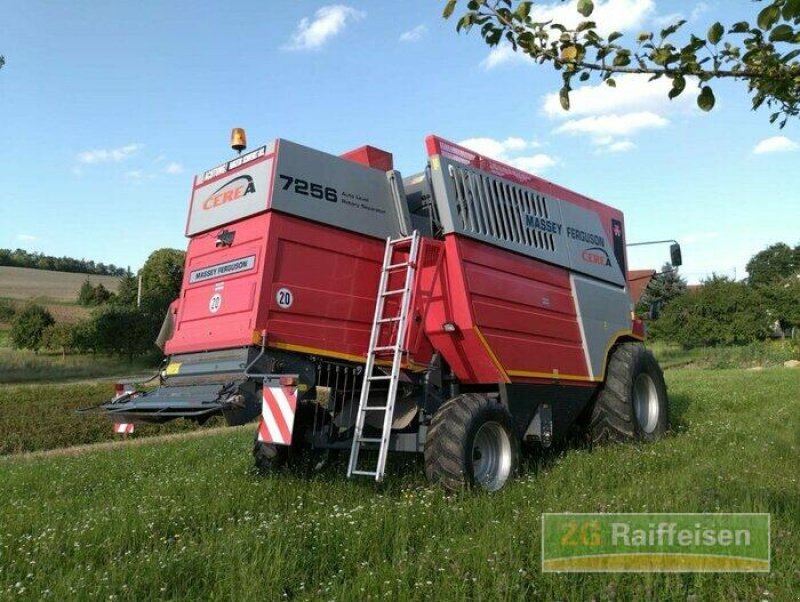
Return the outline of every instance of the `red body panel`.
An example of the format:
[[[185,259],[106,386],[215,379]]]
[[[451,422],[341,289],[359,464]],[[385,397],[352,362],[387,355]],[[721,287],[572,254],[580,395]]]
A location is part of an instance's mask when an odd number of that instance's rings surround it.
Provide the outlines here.
[[[438,273],[433,302],[425,318],[425,331],[436,349],[441,352],[460,380],[475,383],[487,383],[559,378],[577,380],[589,379],[568,271],[457,235],[448,235],[443,243],[426,241],[426,245],[439,245],[443,251],[445,269]],[[444,323],[456,324],[456,332],[445,332]]]
[[[266,331],[267,345],[271,347],[358,361],[366,357],[385,245],[384,241],[271,211],[228,225],[228,229],[236,232],[234,245],[229,248],[216,248],[214,236],[197,236],[190,241],[180,306],[175,333],[165,349],[169,354],[248,345],[253,342],[254,333]],[[256,254],[256,264],[251,271],[201,283],[189,284],[191,271],[243,257]],[[412,319],[409,323],[408,345],[413,363],[428,363],[432,350],[417,321]],[[277,292],[285,288],[292,292],[291,307],[283,308],[277,302]],[[210,313],[209,302],[218,291],[223,298],[217,313]],[[392,280],[390,287],[401,285],[399,281]],[[412,316],[421,313],[416,309],[412,309]]]

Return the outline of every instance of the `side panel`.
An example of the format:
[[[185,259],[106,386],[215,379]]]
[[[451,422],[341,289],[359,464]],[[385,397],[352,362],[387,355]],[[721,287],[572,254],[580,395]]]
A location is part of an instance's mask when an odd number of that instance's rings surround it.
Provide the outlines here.
[[[627,264],[625,250],[624,218],[620,211],[563,187],[434,136],[426,138],[435,199],[445,233],[454,232],[604,280],[625,287]]]
[[[641,338],[632,329],[631,312],[633,308],[631,300],[626,291],[610,285],[575,274],[571,277],[586,342],[586,350],[592,377],[600,381],[604,379],[607,356],[612,345],[621,337]]]
[[[186,235],[191,236],[244,218],[266,210],[269,204],[271,190],[275,143],[262,147],[250,153],[221,165],[196,177],[192,195],[186,229]]]
[[[235,234],[231,247],[217,247],[215,235],[195,236],[189,242],[183,282],[174,333],[164,348],[167,354],[245,346],[251,343],[263,279],[263,265],[266,259],[264,254],[271,214],[260,214],[230,225]]]
[[[267,330],[267,346],[294,351],[362,362],[366,355],[373,318],[385,241],[356,234],[328,226],[276,213],[270,213],[273,219],[268,243],[265,285],[255,326],[256,330]],[[412,326],[409,336],[412,359],[420,363],[429,362],[431,353],[430,342],[416,335]]]
[[[539,379],[587,382],[591,380],[583,345],[568,271],[467,238],[452,234],[445,237],[445,268],[440,277],[440,284],[425,320],[426,333],[462,381],[471,383],[524,382]],[[442,325],[448,322],[456,326],[455,332],[447,332]]]
[[[361,234],[384,239],[406,230],[408,224],[402,224],[389,181],[385,172],[284,140],[279,140],[274,186],[271,199],[271,209],[313,220]]]

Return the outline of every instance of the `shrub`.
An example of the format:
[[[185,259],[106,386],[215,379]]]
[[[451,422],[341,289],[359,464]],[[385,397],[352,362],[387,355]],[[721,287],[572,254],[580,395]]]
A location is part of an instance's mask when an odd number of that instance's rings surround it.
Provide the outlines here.
[[[125,355],[131,358],[151,351],[154,345],[153,328],[149,314],[139,308],[123,305],[107,305],[95,310],[92,319],[94,346],[96,351]]]
[[[61,351],[63,357],[66,355],[67,351],[73,348],[73,325],[61,322],[50,325],[43,331],[42,340],[42,347],[53,350]]]
[[[9,299],[0,298],[0,322],[9,322],[13,319],[16,314],[16,310],[14,305]]]
[[[724,345],[742,345],[767,338],[773,320],[766,310],[763,299],[756,289],[746,284],[723,277],[715,276],[703,283],[702,287],[695,292],[677,298],[665,307],[661,317],[650,326],[654,337],[673,342],[687,348]]]
[[[42,340],[43,334],[46,328],[54,323],[53,317],[45,308],[40,305],[34,304],[28,304],[14,319],[11,330],[11,338],[13,346],[20,349],[29,349],[37,352],[42,345]]]

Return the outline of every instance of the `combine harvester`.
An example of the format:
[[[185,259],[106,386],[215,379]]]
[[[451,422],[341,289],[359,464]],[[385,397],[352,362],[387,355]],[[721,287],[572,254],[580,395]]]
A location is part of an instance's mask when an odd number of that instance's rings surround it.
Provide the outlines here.
[[[388,451],[424,452],[427,479],[452,490],[471,485],[496,491],[516,472],[521,444],[549,445],[576,425],[587,429],[593,440],[654,440],[667,430],[667,395],[661,368],[643,345],[643,323],[633,315],[626,269],[625,226],[621,211],[432,135],[426,139],[428,162],[423,173],[403,179],[388,153],[367,145],[339,157],[279,139],[196,176],[185,230],[189,241],[181,297],[172,304],[165,326],[167,363],[156,391],[126,391],[102,406],[116,422],[162,422],[179,417],[200,421],[222,414],[231,426],[259,419],[254,450],[256,466],[265,471],[281,467],[302,448],[350,450],[348,474],[383,479]],[[234,130],[234,149],[244,150],[243,131]]]

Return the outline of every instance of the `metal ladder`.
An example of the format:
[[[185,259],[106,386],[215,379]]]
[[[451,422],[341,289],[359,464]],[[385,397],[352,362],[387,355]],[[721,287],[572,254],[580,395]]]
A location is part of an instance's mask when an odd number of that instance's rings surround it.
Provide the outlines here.
[[[348,478],[354,475],[374,477],[376,481],[381,481],[384,475],[403,354],[409,308],[416,269],[420,234],[416,230],[409,236],[395,239],[387,238],[371,334],[347,474]],[[383,423],[380,437],[363,437],[366,413],[384,411]],[[378,444],[378,458],[375,470],[358,469],[359,453],[368,446]],[[388,380],[389,386],[385,405],[368,405],[371,383]],[[373,374],[377,355],[392,354],[391,370],[389,375]],[[400,296],[399,314],[391,316],[384,315],[387,297]],[[402,288],[388,290],[390,275],[405,269],[404,284]],[[388,344],[379,345],[382,326],[395,325]],[[408,245],[408,260],[392,263],[396,251]]]

